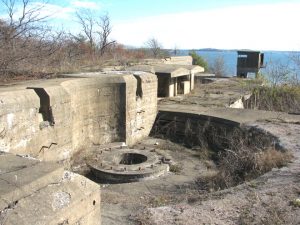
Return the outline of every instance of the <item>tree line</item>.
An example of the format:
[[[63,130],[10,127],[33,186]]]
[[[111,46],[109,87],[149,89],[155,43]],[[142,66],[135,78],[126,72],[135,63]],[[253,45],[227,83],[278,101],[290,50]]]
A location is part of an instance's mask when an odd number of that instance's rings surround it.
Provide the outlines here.
[[[90,10],[80,10],[75,13],[74,18],[80,28],[80,32],[76,33],[68,32],[64,30],[58,30],[50,26],[48,22],[52,15],[42,15],[42,11],[46,9],[47,1],[40,4],[34,4],[33,0],[0,0],[0,7],[5,16],[0,19],[0,80],[4,80],[14,78],[26,79],[27,77],[36,78],[54,76],[59,73],[75,72],[85,70],[97,70],[104,65],[125,65],[132,61],[136,61],[148,57],[163,57],[162,47],[154,38],[150,38],[145,44],[145,48],[127,48],[111,38],[112,27],[109,15],[106,13],[98,15],[94,12]]]

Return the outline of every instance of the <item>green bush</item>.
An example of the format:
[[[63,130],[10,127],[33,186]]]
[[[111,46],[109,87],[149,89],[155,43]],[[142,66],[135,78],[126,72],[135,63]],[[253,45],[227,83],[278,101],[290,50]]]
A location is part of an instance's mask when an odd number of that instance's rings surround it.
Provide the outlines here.
[[[205,71],[208,71],[208,64],[205,59],[198,55],[195,51],[191,51],[189,54],[193,59],[193,65],[197,65],[203,67]]]

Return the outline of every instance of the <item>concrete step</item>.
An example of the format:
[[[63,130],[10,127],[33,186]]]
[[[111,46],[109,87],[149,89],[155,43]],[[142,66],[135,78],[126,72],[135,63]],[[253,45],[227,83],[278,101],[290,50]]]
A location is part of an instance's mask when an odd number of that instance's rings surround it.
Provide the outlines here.
[[[42,163],[37,160],[31,159],[10,154],[1,154],[0,157],[0,210],[2,210],[15,202],[19,199],[23,198],[32,194],[44,187],[48,185],[61,182],[64,169],[63,167],[55,163],[47,162]]]
[[[101,224],[100,205],[100,187],[95,183],[80,175],[65,171],[58,164],[28,159],[8,154],[1,154],[0,159],[0,225],[34,225],[49,224],[53,225],[64,224]]]

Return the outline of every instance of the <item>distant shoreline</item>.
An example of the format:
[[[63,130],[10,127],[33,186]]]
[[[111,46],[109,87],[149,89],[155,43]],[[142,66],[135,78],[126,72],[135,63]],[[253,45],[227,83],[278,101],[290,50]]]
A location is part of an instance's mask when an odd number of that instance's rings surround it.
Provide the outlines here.
[[[276,50],[259,50],[243,49],[222,49],[206,48],[203,48],[199,49],[177,49],[177,51],[186,51],[184,52],[197,51],[195,52],[199,51],[214,52],[229,52],[246,51],[254,51],[269,52],[273,52],[290,53],[299,53],[300,55],[300,51],[292,51]],[[166,50],[171,52],[175,50],[173,49],[166,49]]]

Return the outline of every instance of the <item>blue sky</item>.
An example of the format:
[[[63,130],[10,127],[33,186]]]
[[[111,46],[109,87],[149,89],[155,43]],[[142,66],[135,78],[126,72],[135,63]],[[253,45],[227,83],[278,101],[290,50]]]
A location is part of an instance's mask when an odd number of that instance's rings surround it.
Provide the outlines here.
[[[110,15],[113,28],[112,38],[123,44],[139,47],[143,46],[147,39],[153,37],[159,40],[164,47],[169,48],[177,47],[178,48],[222,48],[227,49],[238,48],[264,50],[300,50],[300,31],[298,23],[300,20],[300,0],[206,0],[97,0],[50,0],[44,13],[53,12],[53,16],[56,26],[71,30],[74,32],[79,32],[78,24],[75,21],[74,15],[77,10],[84,9],[91,9],[96,14],[100,15],[106,12]]]

